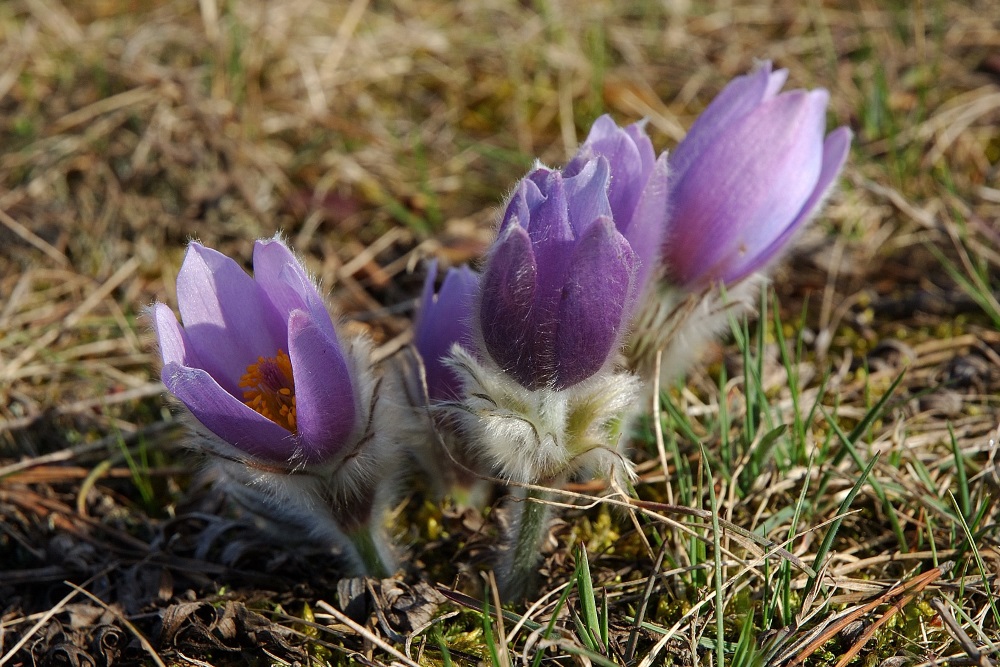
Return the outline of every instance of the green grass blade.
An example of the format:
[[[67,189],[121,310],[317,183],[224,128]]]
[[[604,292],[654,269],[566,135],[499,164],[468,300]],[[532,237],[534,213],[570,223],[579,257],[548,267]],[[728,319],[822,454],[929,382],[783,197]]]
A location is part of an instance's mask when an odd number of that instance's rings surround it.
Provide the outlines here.
[[[816,583],[824,561],[831,547],[845,516],[854,500],[867,481],[869,476],[879,459],[879,455],[875,455],[862,472],[858,479],[840,505],[837,512],[838,518],[831,523],[817,552],[814,561],[817,574],[808,579],[802,595],[803,600],[808,598]]]

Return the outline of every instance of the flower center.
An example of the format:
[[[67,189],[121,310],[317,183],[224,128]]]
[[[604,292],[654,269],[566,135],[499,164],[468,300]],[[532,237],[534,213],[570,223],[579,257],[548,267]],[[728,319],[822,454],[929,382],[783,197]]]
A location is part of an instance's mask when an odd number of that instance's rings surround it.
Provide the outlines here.
[[[244,389],[243,400],[247,406],[274,422],[294,433],[296,429],[296,403],[291,362],[289,356],[280,348],[274,357],[258,357],[257,362],[249,365],[246,372],[240,379],[239,386]]]

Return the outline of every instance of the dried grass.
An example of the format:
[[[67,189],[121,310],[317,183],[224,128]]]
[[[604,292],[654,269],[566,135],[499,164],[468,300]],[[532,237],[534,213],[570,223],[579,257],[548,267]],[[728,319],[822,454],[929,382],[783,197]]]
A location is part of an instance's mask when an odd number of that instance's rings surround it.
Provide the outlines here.
[[[0,5],[0,564],[0,662],[83,660],[73,646],[111,664],[160,658],[203,665],[213,652],[192,653],[155,635],[160,610],[179,602],[232,600],[297,614],[338,591],[335,562],[322,555],[282,550],[219,515],[218,500],[175,468],[175,430],[162,404],[143,306],[157,300],[174,303],[173,286],[185,243],[195,237],[236,257],[247,257],[250,240],[281,231],[291,240],[355,327],[370,330],[387,353],[405,343],[424,255],[458,263],[476,258],[488,243],[496,206],[534,157],[562,164],[591,120],[606,110],[622,121],[647,116],[656,145],[671,146],[725,81],[766,57],[789,69],[792,85],[831,89],[830,117],[856,129],[856,146],[841,189],[774,282],[785,322],[797,322],[806,303],[806,356],[798,365],[800,411],[818,399],[849,429],[905,368],[894,409],[870,428],[864,452],[885,454],[874,470],[913,545],[902,551],[885,524],[884,507],[869,492],[825,566],[833,605],[869,600],[926,565],[965,554],[961,534],[926,542],[955,481],[953,438],[987,509],[978,540],[988,573],[970,565],[927,586],[960,606],[962,594],[976,600],[973,617],[941,615],[951,636],[928,620],[920,646],[898,641],[922,661],[963,655],[990,665],[982,648],[999,639],[986,599],[996,588],[996,430],[1000,414],[1000,336],[988,315],[1000,273],[1000,87],[1000,14],[990,0],[893,6],[872,2],[614,3],[395,0],[239,2],[13,0]],[[476,516],[410,506],[400,510],[426,524],[412,530],[411,575],[474,591],[493,525]],[[819,478],[818,469],[794,475],[765,471],[742,502],[732,486],[720,485],[725,519],[753,530]],[[632,532],[618,548],[633,560],[599,549],[593,567],[622,612],[651,596],[654,557]],[[706,438],[723,401],[742,393],[738,356],[731,347],[716,352],[734,379],[720,394],[712,371],[699,371],[674,399]],[[375,665],[392,660],[385,623],[318,639],[308,626],[277,622],[311,638],[312,660],[342,661],[349,650]],[[642,630],[642,649],[697,662],[699,630],[694,623],[672,635]],[[763,386],[783,422],[795,419],[787,372],[771,345]],[[831,519],[858,472],[845,458],[815,506]],[[600,509],[572,513],[559,529],[560,543],[597,538]],[[639,491],[653,494],[680,468],[651,452]],[[568,548],[551,553],[543,570],[554,592],[572,572]],[[85,587],[114,613],[70,601],[63,579]],[[808,563],[823,533],[816,527],[787,545]],[[474,640],[454,629],[449,640],[457,662],[479,654]],[[654,587],[666,607],[684,596],[665,574]],[[988,286],[976,296],[956,281],[978,271]],[[103,627],[119,627],[118,647],[95,645]],[[738,599],[747,580],[735,576],[727,599]],[[726,406],[735,425],[744,417],[735,401]],[[629,523],[601,529],[629,533]],[[822,398],[817,378],[830,375]]]

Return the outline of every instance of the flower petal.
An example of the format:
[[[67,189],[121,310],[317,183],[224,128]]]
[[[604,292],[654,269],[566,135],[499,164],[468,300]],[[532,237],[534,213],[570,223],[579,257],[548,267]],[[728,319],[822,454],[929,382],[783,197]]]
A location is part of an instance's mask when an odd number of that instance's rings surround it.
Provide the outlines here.
[[[602,216],[611,217],[612,211],[608,197],[611,171],[608,159],[600,155],[585,164],[577,175],[562,179],[567,215],[575,238],[580,238],[597,218]]]
[[[646,121],[642,121],[631,124],[625,128],[625,132],[629,135],[638,152],[642,164],[641,173],[645,174],[649,174],[653,168],[657,157],[652,142],[645,129]],[[615,170],[613,165],[612,172],[614,174]]]
[[[185,366],[199,367],[200,363],[192,347],[187,334],[181,326],[172,310],[164,304],[156,302],[150,311],[150,316],[158,342],[162,363],[165,364],[173,362]]]
[[[204,426],[231,445],[255,457],[274,462],[289,462],[298,449],[294,434],[246,406],[217,383],[209,373],[202,369],[186,367],[170,361],[164,366],[161,377],[168,390],[178,398]]]
[[[315,463],[327,460],[339,453],[355,429],[359,406],[355,405],[353,385],[347,363],[337,339],[328,337],[325,327],[304,310],[296,310],[291,313],[288,323],[290,356],[295,387],[297,426],[303,456],[306,462]]]
[[[497,364],[525,387],[536,388],[545,384],[547,374],[551,373],[552,365],[550,360],[545,369],[535,350],[552,349],[553,322],[540,321],[535,306],[538,273],[530,237],[522,227],[513,225],[508,227],[496,242],[487,262],[481,281],[482,288],[479,312],[479,322],[487,352]]]
[[[759,253],[757,260],[746,268],[746,274],[752,273],[760,269],[778,254],[782,248],[788,244],[790,237],[816,213],[833,187],[836,177],[840,174],[849,152],[852,134],[848,127],[840,127],[829,134],[824,141],[822,169],[816,186],[796,218],[780,236],[774,240],[768,248]]]
[[[560,172],[552,171],[547,174],[540,191],[545,197],[530,213],[530,219],[521,223],[527,229],[531,247],[535,286],[533,311],[535,317],[546,321],[554,319],[559,297],[559,290],[564,281],[572,248],[575,243],[576,233],[570,221],[566,188],[568,179],[563,179]],[[572,188],[580,184],[569,183]]]
[[[458,396],[458,380],[453,371],[442,362],[449,354],[451,347],[457,342],[467,349],[472,349],[472,313],[478,293],[478,276],[466,266],[448,270],[439,292],[435,297],[433,290],[437,269],[437,261],[430,262],[415,327],[414,345],[424,362],[429,397],[433,400],[453,399]]]
[[[776,94],[787,77],[787,70],[771,71],[771,61],[765,61],[752,73],[734,78],[715,98],[696,120],[683,140],[671,154],[672,179],[681,179],[715,139]]]
[[[536,182],[530,177],[541,170],[537,169],[518,183],[505,208],[505,212],[498,230],[498,236],[502,234],[511,223],[527,228],[531,217],[531,212],[536,209],[545,198]],[[542,169],[547,175],[550,171]]]
[[[600,155],[608,160],[610,171],[610,182],[607,188],[607,196],[614,221],[619,230],[623,231],[630,222],[638,200],[655,162],[655,155],[652,144],[641,124],[636,123],[625,129],[619,128],[609,115],[604,115],[596,120],[586,140],[578,153],[563,171],[567,178],[579,174],[588,161]],[[568,195],[571,202],[574,196]]]
[[[669,199],[669,163],[667,154],[663,153],[656,162],[638,201],[629,225],[623,230],[619,228],[638,258],[639,262],[636,277],[636,292],[641,293],[659,265],[665,232],[667,227]]]
[[[634,281],[639,260],[625,239],[615,228],[611,218],[605,217],[595,222],[580,241],[574,252],[559,312],[559,331],[555,339],[557,368],[554,386],[558,389],[569,387],[591,376],[606,364],[619,343],[635,301]]]
[[[308,311],[316,323],[325,329],[328,336],[335,338],[336,334],[332,320],[323,300],[314,283],[299,260],[283,242],[276,238],[268,240],[258,240],[255,244],[253,257],[254,277],[275,308],[282,320],[286,323],[292,311],[298,309],[303,309]]]
[[[177,279],[177,295],[180,314],[191,345],[206,370],[230,393],[240,396],[239,381],[249,365],[260,356],[270,357],[286,345],[284,323],[254,280],[233,259],[193,242],[189,247]]]

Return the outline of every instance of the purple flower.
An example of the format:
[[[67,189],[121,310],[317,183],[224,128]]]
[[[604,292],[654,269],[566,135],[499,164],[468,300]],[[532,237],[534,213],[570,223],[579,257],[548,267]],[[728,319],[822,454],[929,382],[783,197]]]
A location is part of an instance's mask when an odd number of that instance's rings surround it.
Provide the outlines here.
[[[243,452],[267,461],[320,463],[340,453],[358,427],[360,407],[356,402],[355,382],[330,317],[316,287],[289,249],[280,240],[263,240],[254,244],[254,277],[249,276],[234,260],[194,242],[190,245],[177,279],[178,304],[183,327],[166,304],[156,303],[151,311],[163,361],[162,378],[165,385],[207,429]]]
[[[448,270],[438,293],[434,294],[434,283],[437,273],[437,261],[429,265],[415,326],[414,344],[424,363],[429,399],[434,400],[456,399],[459,395],[458,377],[443,362],[455,342],[470,350],[472,346],[472,313],[479,286],[479,276],[466,266]]]
[[[637,301],[640,257],[616,225],[609,197],[611,175],[609,159],[601,155],[576,165],[572,177],[540,166],[531,171],[517,186],[503,216],[497,239],[491,249],[482,278],[478,320],[487,352],[500,368],[527,389],[565,389],[590,377],[603,368],[618,345]]]
[[[670,279],[679,286],[694,289],[715,280],[733,284],[772,261],[794,233],[820,205],[845,162],[852,134],[846,126],[836,129],[824,139],[827,90],[778,92],[787,78],[787,70],[772,71],[768,61],[754,73],[734,79],[705,110],[670,157],[670,214],[664,244],[664,258]]]

